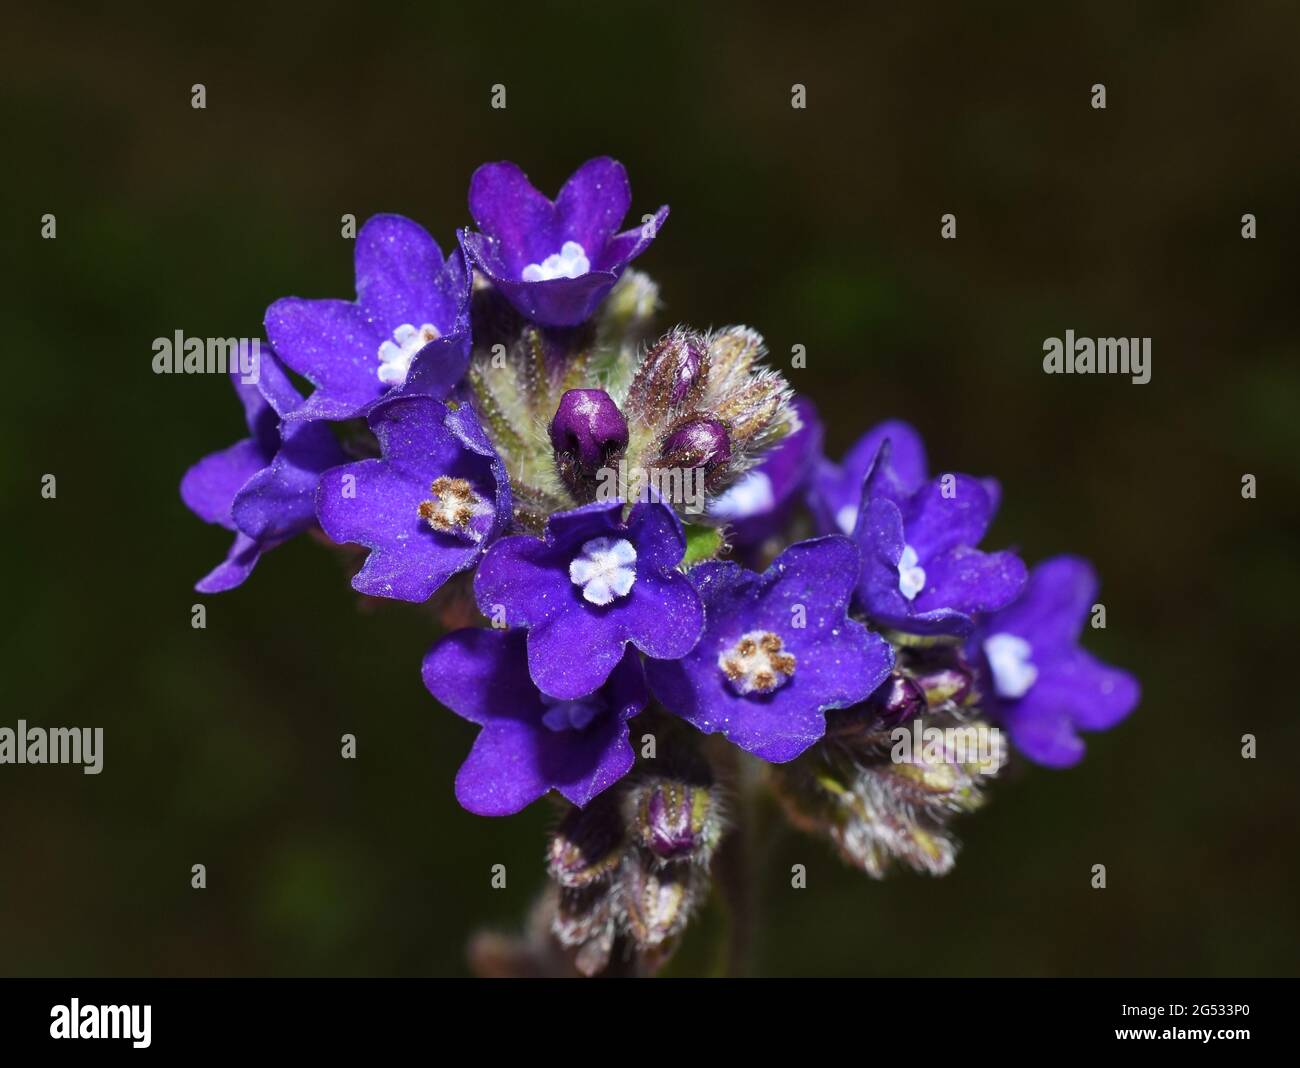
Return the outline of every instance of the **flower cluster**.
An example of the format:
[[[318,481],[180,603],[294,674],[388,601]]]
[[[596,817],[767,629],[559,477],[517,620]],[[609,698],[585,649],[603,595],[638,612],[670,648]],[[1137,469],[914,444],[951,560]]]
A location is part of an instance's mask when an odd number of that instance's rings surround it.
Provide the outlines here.
[[[425,656],[422,679],[438,702],[481,728],[455,782],[456,797],[469,812],[500,817],[554,793],[569,811],[552,840],[549,932],[582,972],[662,960],[708,887],[713,856],[756,769],[794,824],[827,837],[847,861],[876,876],[896,861],[939,874],[953,863],[952,815],[973,809],[1007,757],[999,730],[1031,761],[1065,767],[1083,755],[1078,731],[1108,729],[1137,704],[1135,679],[1092,658],[1078,643],[1098,587],[1086,561],[1060,556],[1029,570],[1014,551],[981,549],[1001,496],[994,479],[931,470],[920,435],[906,423],[888,420],[865,433],[838,464],[822,455],[823,428],[813,404],[766,363],[763,339],[749,328],[651,330],[659,291],[629,263],[649,247],[667,220],[666,206],[621,231],[632,197],[623,166],[605,157],[581,165],[552,202],[510,162],[480,166],[470,182],[468,227],[447,255],[421,226],[396,214],[372,217],[355,238],[356,299],[278,299],[266,312],[263,368],[255,386],[235,377],[250,436],[192,466],[180,491],[193,512],[234,532],[230,555],[197,586],[210,593],[241,585],[265,551],[308,529],[356,550],[352,586],[365,596],[439,605],[444,618],[483,623],[450,631]],[[946,740],[900,760],[892,739],[911,727]],[[975,753],[952,741],[988,734],[993,742]]]

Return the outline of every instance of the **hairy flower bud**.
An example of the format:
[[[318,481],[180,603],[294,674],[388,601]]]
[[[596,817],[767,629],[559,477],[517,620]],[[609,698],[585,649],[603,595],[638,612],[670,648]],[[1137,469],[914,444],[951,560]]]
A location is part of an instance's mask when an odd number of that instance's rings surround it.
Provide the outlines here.
[[[879,879],[896,860],[926,874],[943,875],[954,865],[958,845],[947,826],[955,814],[976,810],[984,801],[983,783],[998,773],[1007,759],[1001,732],[963,714],[927,714],[894,726],[860,731],[855,735],[836,732],[833,745],[819,745],[792,763],[771,767],[772,784],[789,818],[798,827],[828,837],[846,862]]]
[[[573,809],[562,821],[550,840],[548,851],[548,872],[560,886],[571,888],[588,886],[608,876],[617,868],[626,838],[626,828],[616,800],[605,795],[583,809]]]
[[[594,499],[598,473],[601,469],[616,465],[627,446],[629,437],[627,421],[611,397],[602,389],[569,389],[562,397],[549,427],[549,434],[554,453],[556,470],[568,488],[579,501],[588,502]]]
[[[689,860],[707,866],[722,835],[723,821],[716,789],[655,775],[638,782],[629,790],[624,805],[634,839],[655,857],[663,861]]]
[[[674,411],[687,411],[693,408],[700,397],[707,381],[709,365],[707,339],[698,333],[679,327],[662,337],[645,355],[627,393],[629,410],[639,419],[649,425],[659,424],[670,418]]]
[[[625,856],[620,875],[626,929],[638,948],[644,951],[664,946],[682,932],[693,914],[706,895],[708,880],[707,874],[697,866],[683,863],[662,865],[637,849]]]
[[[679,425],[666,436],[660,449],[660,454],[653,467],[680,470],[704,469],[706,484],[716,481],[718,476],[723,472],[731,457],[730,439],[726,427],[718,420],[706,418],[695,418]]]
[[[691,396],[698,393],[703,384],[703,375],[707,368],[707,354],[700,338],[691,336],[684,341],[676,355],[676,363],[670,397],[670,403],[675,406],[682,405]]]
[[[560,890],[551,927],[552,932],[561,945],[572,952],[573,963],[585,976],[592,977],[608,967],[617,932],[614,896],[610,888],[601,883],[586,887]]]

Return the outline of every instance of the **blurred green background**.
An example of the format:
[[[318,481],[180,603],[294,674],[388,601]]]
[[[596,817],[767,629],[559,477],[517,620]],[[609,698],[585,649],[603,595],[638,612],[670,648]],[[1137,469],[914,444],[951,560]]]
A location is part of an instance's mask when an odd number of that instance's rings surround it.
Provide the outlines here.
[[[338,236],[342,213],[404,212],[449,244],[465,220],[467,179],[480,161],[513,158],[549,193],[586,157],[609,153],[629,166],[637,215],[668,201],[673,217],[640,265],[661,282],[670,324],[751,323],[782,362],[802,343],[809,365],[791,376],[827,417],[832,456],[879,418],[904,416],[925,433],[935,467],[999,475],[1006,501],[988,544],[1017,544],[1031,562],[1067,549],[1097,561],[1109,623],[1091,647],[1141,676],[1143,705],[1068,773],[1020,766],[958,830],[966,847],[952,876],[868,881],[792,830],[771,843],[754,971],[766,974],[1294,974],[1299,942],[1295,699],[1289,683],[1296,633],[1300,365],[1295,292],[1299,9],[1290,4],[999,5],[736,8],[655,3],[384,6],[320,2],[298,15],[224,5],[135,16],[56,4],[7,12],[1,69],[7,354],[0,478],[5,548],[2,724],[104,726],[105,772],[96,778],[67,767],[0,767],[0,974],[465,974],[464,942],[480,926],[516,924],[541,883],[547,805],[508,820],[475,819],[456,807],[451,781],[475,731],[427,697],[418,666],[437,631],[417,607],[360,607],[337,558],[305,538],[274,552],[240,591],[201,599],[190,588],[226,552],[228,536],[185,511],[176,490],[187,465],[244,433],[226,381],[151,373],[154,337],[256,335],[265,306],[280,295],[350,296],[352,244]],[[1043,375],[1041,340],[1070,328],[1080,335],[1153,336],[1152,382]],[[342,732],[358,735],[359,760],[339,759]],[[939,240],[942,213],[958,215],[958,240]],[[1241,213],[1258,215],[1259,239],[1240,239]],[[508,865],[508,889],[488,889],[492,864]],[[208,604],[207,630],[190,629],[191,604]],[[207,864],[208,890],[189,889],[193,863]],[[1258,760],[1240,759],[1242,733],[1258,736]],[[794,862],[808,865],[808,889],[789,889]],[[1088,107],[1093,82],[1107,85],[1107,110]],[[39,498],[42,474],[58,475],[57,500]],[[45,212],[57,214],[58,240],[39,239]],[[1089,889],[1094,863],[1107,864],[1108,889]],[[507,110],[489,109],[492,84],[507,86]],[[1258,500],[1241,499],[1244,472],[1259,477]],[[807,110],[789,107],[794,82],[807,85]],[[193,83],[207,86],[207,110],[190,108]]]

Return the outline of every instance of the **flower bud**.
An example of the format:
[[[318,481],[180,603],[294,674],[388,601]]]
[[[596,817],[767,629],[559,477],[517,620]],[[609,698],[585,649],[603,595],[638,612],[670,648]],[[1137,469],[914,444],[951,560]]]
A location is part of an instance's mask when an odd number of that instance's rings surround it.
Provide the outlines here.
[[[604,970],[609,964],[616,936],[616,926],[614,914],[614,893],[613,888],[597,884],[579,889],[564,889],[560,891],[551,928],[553,935],[570,952],[573,963],[583,975],[591,977]]]
[[[845,861],[878,879],[897,861],[925,874],[942,875],[953,867],[958,847],[949,825],[956,815],[977,810],[985,801],[984,785],[1005,765],[1006,755],[1000,732],[962,714],[926,712],[911,729],[903,727],[877,735],[883,740],[903,730],[905,736],[887,746],[855,743],[844,748],[823,746],[790,763],[769,768],[774,789],[792,823],[805,830],[827,836]]]
[[[684,423],[670,433],[663,442],[660,455],[661,465],[683,468],[705,467],[710,469],[730,460],[730,443],[727,429],[720,421],[707,418],[697,418]]]
[[[625,807],[634,838],[655,857],[662,861],[688,860],[707,865],[721,835],[723,827],[717,793],[709,787],[660,777],[653,777],[637,783],[627,796]]]
[[[701,340],[689,335],[681,344],[676,353],[669,402],[675,406],[681,404],[693,391],[698,392],[697,385],[701,380],[702,372],[706,366],[706,354]]]
[[[701,396],[707,380],[709,363],[707,339],[691,331],[679,328],[665,335],[647,352],[633,381],[629,394],[630,407],[648,424],[659,424],[667,419],[672,409],[687,410],[693,407]]]
[[[617,463],[627,447],[629,436],[627,421],[611,397],[602,389],[570,389],[563,395],[549,428],[550,441],[553,447],[556,467],[565,484],[579,501],[585,503],[594,499],[598,472]]]
[[[682,932],[707,891],[708,879],[706,872],[695,865],[683,864],[661,865],[639,850],[632,850],[626,855],[620,874],[626,930],[641,951],[662,946]]]
[[[548,870],[552,879],[561,886],[568,888],[586,887],[610,875],[618,866],[626,836],[625,827],[618,806],[612,799],[599,798],[584,809],[574,809],[566,816],[552,836],[548,848]]]
[[[948,665],[938,665],[917,671],[913,677],[924,696],[929,708],[936,709],[950,704],[960,706],[973,696],[974,684],[974,673],[962,657],[957,657]]]
[[[921,714],[927,707],[926,693],[915,680],[899,672],[893,672],[870,699],[879,725],[886,729],[908,721]]]
[[[908,675],[895,670],[865,702],[845,709],[831,710],[826,714],[827,738],[863,754],[879,752],[888,747],[890,731],[899,724],[906,724],[927,711],[928,707],[923,689]]]

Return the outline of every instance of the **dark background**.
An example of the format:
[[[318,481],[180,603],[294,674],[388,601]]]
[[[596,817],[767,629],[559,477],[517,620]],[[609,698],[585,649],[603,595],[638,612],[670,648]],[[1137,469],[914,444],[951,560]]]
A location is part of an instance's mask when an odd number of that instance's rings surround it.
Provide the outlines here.
[[[380,6],[318,2],[296,14],[206,5],[195,15],[102,13],[58,4],[7,12],[1,67],[6,348],[0,479],[5,555],[0,722],[105,727],[105,772],[92,778],[71,767],[0,767],[0,972],[8,974],[459,974],[470,931],[517,922],[540,883],[547,805],[505,821],[473,818],[455,805],[451,782],[475,732],[428,697],[418,667],[437,630],[420,608],[360,606],[336,557],[305,538],[274,552],[240,591],[200,599],[190,588],[225,552],[229,535],[190,516],[176,494],[185,467],[244,432],[227,382],[150,372],[154,337],[254,335],[275,297],[352,295],[352,244],[339,238],[340,214],[408,213],[450,245],[475,165],[513,158],[550,194],[581,160],[608,152],[629,166],[636,214],[670,202],[673,216],[640,265],[661,283],[670,323],[755,325],[781,363],[802,343],[809,366],[791,377],[823,409],[832,456],[881,417],[908,417],[927,437],[935,467],[999,475],[1006,498],[989,545],[1018,544],[1031,562],[1067,549],[1097,562],[1110,624],[1090,645],[1143,680],[1142,706],[1070,772],[1021,766],[959,830],[966,847],[952,876],[868,881],[792,830],[772,843],[755,971],[794,974],[1271,974],[1297,971],[1296,603],[1298,354],[1295,315],[1299,11],[1291,4],[998,5],[734,8],[654,4]],[[1080,335],[1153,336],[1153,381],[1043,375],[1041,341],[1070,327]],[[339,759],[342,732],[358,734],[359,760]],[[958,240],[939,240],[942,213],[958,214]],[[508,889],[487,888],[492,864],[508,865]],[[57,214],[58,240],[39,239],[43,213]],[[193,863],[207,864],[208,890],[189,889]],[[1258,216],[1258,240],[1240,239],[1241,214]],[[808,889],[789,889],[794,862],[809,867]],[[507,85],[508,109],[489,109],[492,84]],[[1093,82],[1107,85],[1107,110],[1088,106]],[[789,107],[793,82],[807,85],[807,110]],[[1259,477],[1258,500],[1241,499],[1244,472]],[[1240,758],[1244,732],[1258,736],[1258,760]],[[192,83],[207,85],[207,110],[190,108]],[[45,472],[58,475],[57,500],[38,495]],[[208,604],[207,630],[189,626],[197,600]],[[1095,863],[1107,865],[1108,889],[1089,888]]]

